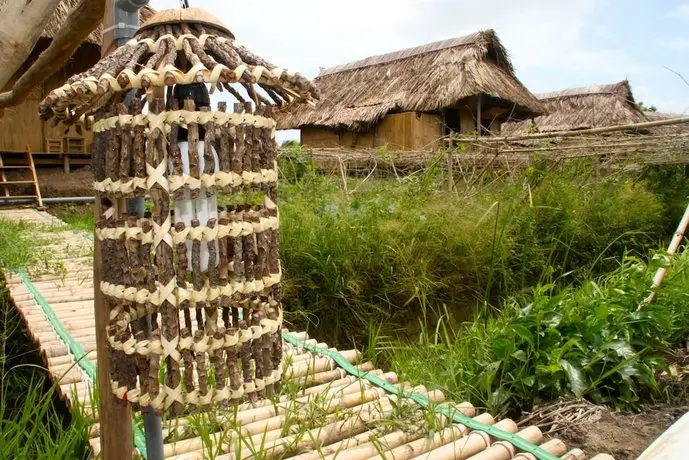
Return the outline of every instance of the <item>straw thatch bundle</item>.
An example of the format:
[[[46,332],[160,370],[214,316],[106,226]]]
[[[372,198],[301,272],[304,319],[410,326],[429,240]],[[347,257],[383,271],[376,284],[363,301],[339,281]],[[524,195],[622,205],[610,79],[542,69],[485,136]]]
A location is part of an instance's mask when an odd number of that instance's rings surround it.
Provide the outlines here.
[[[554,132],[638,123],[648,120],[635,101],[628,81],[624,80],[614,84],[588,86],[590,87],[572,88],[555,92],[537,94],[536,96],[544,105],[548,114],[538,117],[533,120],[504,124],[503,129],[503,134],[525,134],[529,132]]]
[[[290,129],[308,126],[318,126],[359,130],[376,122],[392,111],[414,111],[429,112],[452,106],[462,99],[475,95],[485,94],[514,106],[513,116],[529,116],[544,113],[540,103],[517,79],[506,51],[493,30],[486,30],[462,37],[433,43],[388,54],[373,57],[323,70],[314,82],[321,93],[321,101],[315,108],[305,107],[294,107],[278,114],[278,129]]]
[[[79,0],[62,0],[59,4],[50,20],[46,26],[41,36],[48,39],[53,39],[63,25],[69,13],[79,2]],[[102,31],[102,26],[90,33],[86,41],[88,43],[100,46],[102,41],[101,33]],[[155,10],[147,6],[140,10],[140,16],[141,22],[145,22],[154,14]],[[0,0],[0,10],[9,0]]]

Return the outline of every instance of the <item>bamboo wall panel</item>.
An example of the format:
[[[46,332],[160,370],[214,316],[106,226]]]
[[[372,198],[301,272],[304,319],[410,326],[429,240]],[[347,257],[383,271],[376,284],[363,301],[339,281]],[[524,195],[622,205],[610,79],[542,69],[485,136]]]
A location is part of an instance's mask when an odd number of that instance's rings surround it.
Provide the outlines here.
[[[376,133],[373,131],[357,132],[345,131],[341,131],[339,135],[340,137],[340,145],[349,148],[360,148],[367,149],[374,148],[375,146]]]
[[[426,150],[431,151],[437,149],[443,133],[442,121],[440,115],[417,112],[406,112],[397,114],[389,114],[375,126],[372,130],[359,132],[349,131],[336,131],[328,128],[318,127],[306,127],[301,129],[301,142],[304,146],[314,148],[335,148],[340,147],[348,149],[369,149],[386,147],[390,150]]]

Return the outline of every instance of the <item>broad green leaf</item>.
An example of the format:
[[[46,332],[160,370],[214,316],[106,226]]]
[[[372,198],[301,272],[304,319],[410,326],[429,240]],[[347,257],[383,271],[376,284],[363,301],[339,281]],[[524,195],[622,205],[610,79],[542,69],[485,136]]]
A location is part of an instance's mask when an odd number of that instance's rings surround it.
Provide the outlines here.
[[[635,353],[628,342],[620,340],[614,341],[609,343],[606,347],[616,351],[617,355],[625,359],[635,355]]]
[[[560,364],[566,373],[570,382],[570,386],[574,394],[578,397],[582,396],[586,391],[587,387],[584,378],[583,374],[580,369],[574,366],[566,360],[560,360]]]
[[[493,347],[494,352],[498,360],[503,360],[513,353],[515,348],[514,341],[508,338],[504,337],[498,337],[495,341]]]
[[[511,327],[514,332],[521,338],[525,341],[528,342],[532,349],[534,348],[533,336],[530,330],[526,327],[520,324],[513,324]]]
[[[517,350],[516,352],[512,353],[512,357],[522,362],[527,362],[526,352],[525,354],[524,350]]]

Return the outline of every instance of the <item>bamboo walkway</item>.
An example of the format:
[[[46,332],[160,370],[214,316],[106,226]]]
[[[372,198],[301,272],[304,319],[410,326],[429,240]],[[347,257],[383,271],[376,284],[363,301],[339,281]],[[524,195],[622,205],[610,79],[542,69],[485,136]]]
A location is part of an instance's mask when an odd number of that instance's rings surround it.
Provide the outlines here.
[[[186,459],[218,458],[229,459],[259,458],[344,459],[386,458],[391,459],[505,459],[536,460],[533,454],[519,451],[512,443],[499,440],[485,432],[471,430],[463,424],[455,423],[446,416],[419,408],[413,400],[393,394],[367,380],[351,375],[329,356],[307,350],[315,348],[328,351],[328,346],[311,339],[304,332],[290,334],[304,343],[300,345],[285,344],[286,366],[279,400],[247,404],[210,414],[194,414],[174,420],[164,420],[165,458]],[[46,274],[29,275],[24,272],[5,274],[8,289],[44,359],[50,376],[58,386],[60,395],[70,407],[76,407],[98,420],[92,393],[93,384],[84,364],[97,363],[94,325],[91,241],[82,233],[71,231],[60,221],[46,213],[30,209],[0,210],[0,220],[20,220],[41,225],[41,237],[52,242],[43,247],[59,259]],[[548,457],[575,460],[588,458],[580,449],[568,450],[564,443],[556,439],[547,440],[536,426],[520,428],[510,419],[496,420],[488,413],[480,413],[469,402],[453,405],[445,402],[443,393],[399,382],[396,374],[376,369],[370,362],[361,362],[357,350],[338,352],[359,369],[406,390],[414,390],[442,408],[452,408],[474,420],[520,437],[540,447]],[[74,356],[75,345],[69,346],[56,331],[56,320],[86,356]],[[100,452],[99,427],[97,422],[91,431],[90,444],[95,457]],[[609,455],[602,454],[592,457],[596,460],[611,459]]]

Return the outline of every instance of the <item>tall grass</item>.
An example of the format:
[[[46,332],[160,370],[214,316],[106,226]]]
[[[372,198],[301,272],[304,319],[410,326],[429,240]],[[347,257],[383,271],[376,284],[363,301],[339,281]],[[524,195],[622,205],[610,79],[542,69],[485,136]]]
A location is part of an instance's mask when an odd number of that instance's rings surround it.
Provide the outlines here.
[[[347,179],[316,175],[307,160],[294,155],[282,163],[281,214],[282,255],[285,279],[284,298],[291,319],[303,327],[312,327],[320,337],[336,344],[366,339],[369,327],[384,324],[384,334],[418,334],[418,319],[427,306],[431,313],[447,309],[457,321],[471,318],[476,304],[499,304],[506,296],[529,291],[536,283],[554,283],[560,288],[615,269],[625,252],[643,256],[660,245],[673,214],[666,212],[670,205],[637,175],[613,175],[594,184],[587,169],[577,164],[564,171],[548,173],[532,168],[519,177],[493,179],[488,177],[477,186],[453,192],[446,191],[440,174],[434,169],[397,179]]]
[[[29,338],[25,325],[11,302],[2,275],[0,277],[0,458],[15,459],[46,459],[85,458],[87,453],[88,429],[93,422],[82,416],[78,408],[70,414],[65,405],[57,396],[55,388],[48,378],[39,353]],[[36,238],[37,226],[23,222],[0,221],[0,270],[7,271],[22,267],[34,271],[55,271],[64,268],[53,256],[39,247],[46,242]]]
[[[30,341],[22,320],[7,298],[7,293],[4,284],[0,283],[0,458],[9,459],[75,459],[87,457],[88,431],[93,422],[82,415],[78,409],[69,413],[64,403],[57,397],[55,388],[47,377],[39,354]]]

